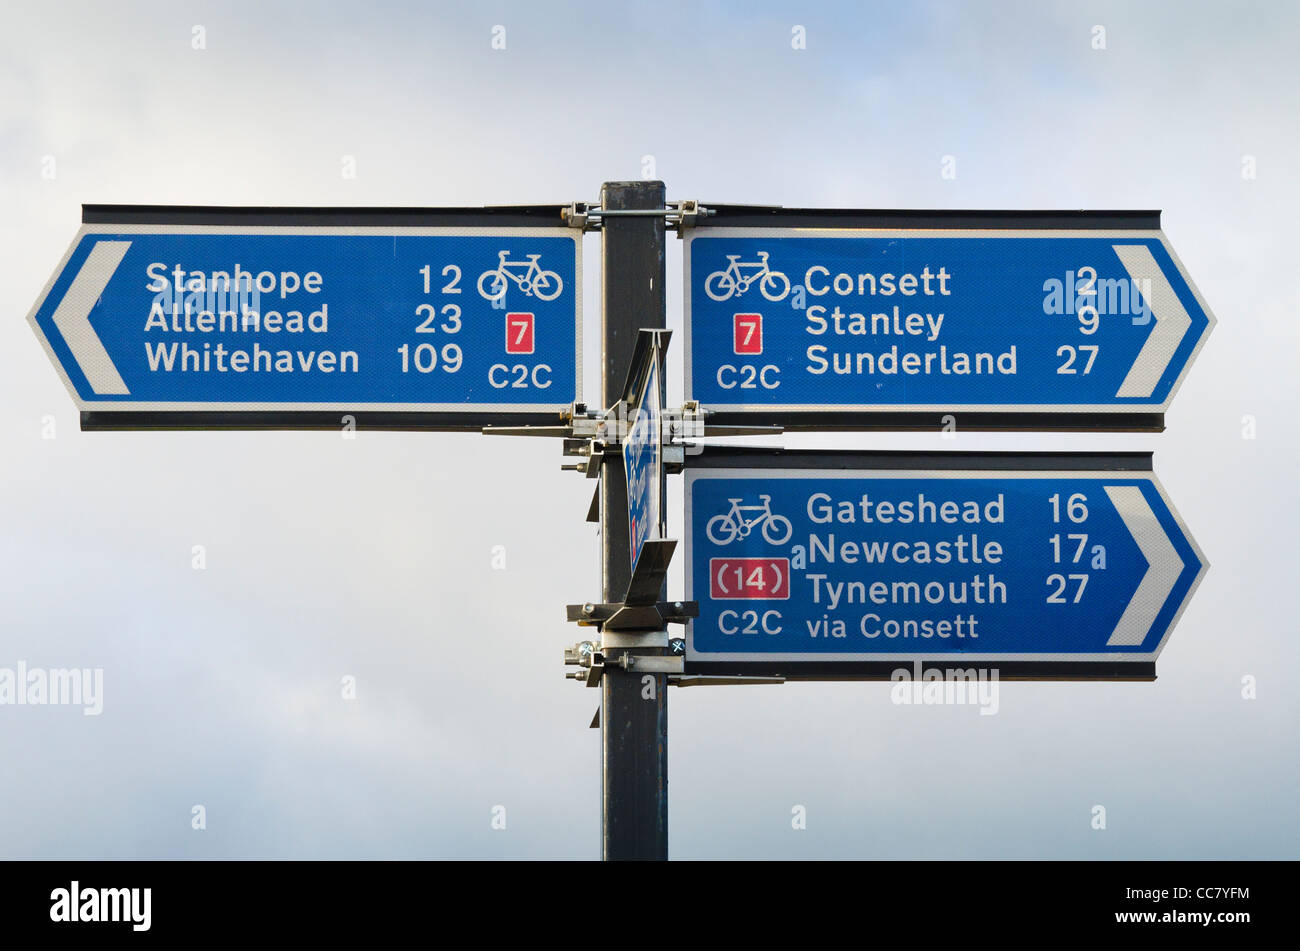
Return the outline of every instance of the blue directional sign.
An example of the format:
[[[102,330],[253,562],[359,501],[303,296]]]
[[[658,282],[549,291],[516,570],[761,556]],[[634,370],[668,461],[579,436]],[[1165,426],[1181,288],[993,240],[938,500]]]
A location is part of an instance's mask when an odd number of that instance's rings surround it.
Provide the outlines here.
[[[1215,320],[1160,231],[972,231],[708,228],[689,236],[686,253],[687,396],[713,411],[753,412],[804,411],[1163,412]]]
[[[85,225],[28,317],[82,411],[285,411],[325,409],[411,411],[560,410],[579,398],[580,246],[578,235],[556,228],[339,227]]]
[[[1207,564],[1152,474],[1138,471],[846,470],[842,468],[699,469],[686,474],[687,597],[699,601],[700,613],[687,632],[687,662],[717,660],[804,662],[948,660],[988,666],[1004,662],[1154,662]]]
[[[622,448],[626,474],[631,558],[633,569],[646,541],[660,536],[662,472],[662,423],[661,390],[658,355],[655,351],[638,403],[628,422]]]

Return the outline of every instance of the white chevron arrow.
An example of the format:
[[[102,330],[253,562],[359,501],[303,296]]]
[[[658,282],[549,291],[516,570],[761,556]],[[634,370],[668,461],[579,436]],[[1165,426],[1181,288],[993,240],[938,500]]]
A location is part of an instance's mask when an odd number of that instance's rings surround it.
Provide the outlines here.
[[[1171,540],[1137,486],[1103,486],[1106,492],[1148,564],[1147,570],[1107,642],[1110,647],[1139,645],[1145,640],[1185,566]]]
[[[1150,308],[1155,324],[1117,392],[1116,397],[1150,397],[1192,322],[1172,286],[1146,245],[1116,245],[1112,246],[1133,281],[1131,288],[1150,288]]]
[[[52,319],[94,392],[99,395],[128,395],[129,391],[102,342],[90,323],[89,315],[131,245],[129,241],[97,241],[54,313]]]

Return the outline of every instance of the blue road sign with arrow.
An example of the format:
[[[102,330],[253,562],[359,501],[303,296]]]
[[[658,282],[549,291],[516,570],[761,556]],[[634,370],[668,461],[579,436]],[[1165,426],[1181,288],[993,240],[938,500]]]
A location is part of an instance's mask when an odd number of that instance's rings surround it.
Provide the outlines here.
[[[796,669],[800,662],[948,660],[988,666],[1003,662],[1154,662],[1207,565],[1152,473],[1136,471],[869,470],[804,468],[690,469],[686,472],[687,598],[699,601],[700,613],[687,632],[687,661],[781,661]]]
[[[1163,413],[1215,320],[1160,230],[1105,231],[708,228],[689,235],[686,252],[687,395],[713,411],[768,413],[775,411],[907,411]]]
[[[581,264],[579,235],[556,228],[241,226],[142,224],[85,225],[28,317],[82,411],[254,411],[373,410],[425,412],[561,410],[580,397]]]

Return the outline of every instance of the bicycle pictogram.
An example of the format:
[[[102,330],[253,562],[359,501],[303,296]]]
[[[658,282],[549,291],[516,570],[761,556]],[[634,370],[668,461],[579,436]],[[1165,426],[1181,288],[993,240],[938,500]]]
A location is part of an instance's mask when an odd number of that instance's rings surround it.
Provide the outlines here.
[[[739,498],[728,499],[731,506],[729,512],[712,517],[706,525],[706,534],[715,545],[726,545],[737,539],[743,539],[750,535],[755,528],[759,529],[765,541],[773,545],[782,545],[791,538],[793,527],[788,518],[772,513],[770,505],[772,496],[760,494],[758,504],[742,505]]]
[[[740,262],[740,255],[726,255],[729,264],[725,269],[711,272],[704,283],[705,293],[712,299],[719,302],[743,295],[756,281],[760,291],[769,301],[777,302],[784,299],[790,292],[790,283],[786,274],[771,269],[768,262],[769,252],[760,251],[756,262]]]
[[[501,250],[498,255],[498,266],[481,274],[477,283],[478,293],[489,301],[503,300],[511,281],[526,295],[535,296],[543,301],[554,300],[563,290],[563,282],[557,272],[542,269],[538,263],[541,254],[525,254],[525,260],[508,261],[509,250]]]

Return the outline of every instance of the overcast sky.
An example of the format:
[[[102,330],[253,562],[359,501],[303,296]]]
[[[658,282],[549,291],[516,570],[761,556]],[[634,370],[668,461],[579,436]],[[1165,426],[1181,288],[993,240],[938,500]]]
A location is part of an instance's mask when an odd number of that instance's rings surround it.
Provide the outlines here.
[[[898,3],[430,4],[6,3],[0,11],[0,666],[103,667],[104,714],[59,707],[0,707],[0,857],[597,857],[599,848],[597,692],[564,680],[560,651],[577,638],[562,606],[598,594],[597,537],[583,519],[593,483],[562,471],[558,442],[446,434],[80,433],[75,408],[24,318],[78,228],[81,202],[264,205],[472,205],[596,200],[602,181],[642,177],[648,155],[672,199],[833,207],[1161,209],[1167,237],[1220,321],[1157,435],[786,436],[785,446],[964,449],[1154,449],[1157,474],[1212,565],[1147,684],[1004,684],[998,716],[963,707],[894,707],[885,684],[796,684],[676,690],[670,695],[670,851],[675,858],[778,857],[1296,858],[1300,699],[1289,680],[1300,659],[1295,594],[1299,296],[1294,276],[1300,100],[1295,51],[1300,13],[1291,3]],[[598,392],[599,239],[586,238],[587,392]],[[681,328],[680,243],[669,245],[669,326]],[[681,400],[681,363],[669,371],[669,402]],[[791,829],[792,806],[807,807],[807,830]],[[672,480],[669,507],[680,524],[680,479]],[[192,546],[206,546],[207,570],[191,569]],[[357,700],[341,699],[341,677],[356,677]],[[190,828],[194,805],[206,807],[207,830]],[[1242,699],[1244,676],[1258,678],[1257,700]],[[791,49],[793,26],[806,27],[807,49]],[[1090,827],[1096,804],[1107,808],[1107,829]],[[955,157],[956,179],[940,177],[943,156]],[[507,570],[492,569],[495,545],[505,546]],[[506,807],[506,829],[491,828],[494,806]],[[506,49],[490,47],[495,25],[505,26]]]

